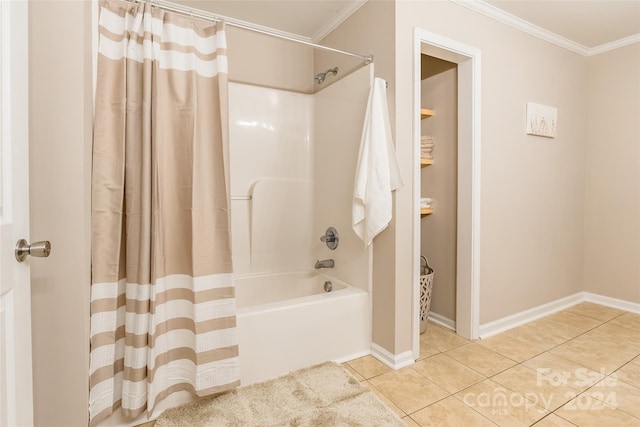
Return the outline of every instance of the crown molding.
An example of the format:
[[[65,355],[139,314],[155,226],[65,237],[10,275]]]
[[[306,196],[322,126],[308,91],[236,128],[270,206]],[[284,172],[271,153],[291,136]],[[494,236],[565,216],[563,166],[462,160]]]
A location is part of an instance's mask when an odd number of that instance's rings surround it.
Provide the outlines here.
[[[534,36],[552,43],[556,45],[588,57],[589,52],[588,48],[524,20],[494,6],[479,0],[450,0],[457,4],[496,20],[502,23]]]
[[[566,49],[585,56],[590,56],[602,53],[640,41],[640,33],[618,40],[591,48],[582,45],[513,15],[501,9],[487,3],[481,0],[451,0],[452,2],[491,18],[497,21]]]
[[[328,22],[322,27],[310,38],[313,43],[318,43],[331,32],[344,22],[347,19],[367,2],[367,0],[358,0],[349,2],[333,19]]]
[[[301,35],[254,23],[251,22],[216,14],[216,16],[221,18],[225,22],[231,24],[231,26],[267,35],[268,36],[273,36],[292,39],[294,41],[300,41],[304,43],[313,43],[310,37]]]
[[[636,34],[617,40],[591,48],[589,50],[588,56],[596,55],[629,45],[636,43],[640,43],[640,33],[636,33]]]

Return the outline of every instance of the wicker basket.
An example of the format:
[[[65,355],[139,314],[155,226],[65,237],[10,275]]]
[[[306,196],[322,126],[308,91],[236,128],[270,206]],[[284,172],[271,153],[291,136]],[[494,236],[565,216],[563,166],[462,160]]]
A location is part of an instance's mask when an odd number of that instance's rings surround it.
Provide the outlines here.
[[[432,289],[433,289],[434,270],[430,266],[425,256],[421,256],[420,295],[420,332],[421,334],[425,332],[430,309]]]

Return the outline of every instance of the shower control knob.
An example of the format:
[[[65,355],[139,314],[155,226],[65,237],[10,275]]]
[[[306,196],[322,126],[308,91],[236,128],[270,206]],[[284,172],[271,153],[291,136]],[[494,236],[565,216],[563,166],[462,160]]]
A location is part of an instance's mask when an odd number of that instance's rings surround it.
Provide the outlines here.
[[[38,257],[48,257],[51,252],[51,245],[49,241],[41,241],[30,244],[29,245],[25,239],[21,239],[16,243],[15,256],[17,261],[22,262],[26,259],[27,255]]]
[[[339,242],[339,238],[337,230],[333,227],[329,227],[326,231],[324,235],[320,237],[320,240],[326,244],[329,249],[333,250],[337,248]]]

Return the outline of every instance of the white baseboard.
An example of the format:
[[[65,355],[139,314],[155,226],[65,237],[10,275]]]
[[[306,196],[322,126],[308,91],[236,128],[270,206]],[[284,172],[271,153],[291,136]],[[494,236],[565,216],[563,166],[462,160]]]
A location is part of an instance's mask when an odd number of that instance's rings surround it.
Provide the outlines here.
[[[371,355],[386,365],[395,370],[397,370],[415,363],[412,351],[406,351],[397,355],[391,353],[382,347],[372,342],[371,347]]]
[[[480,325],[479,331],[481,340],[505,331],[546,316],[583,302],[590,302],[622,310],[640,314],[640,304],[587,292],[580,292],[530,309],[490,322]]]
[[[614,298],[592,293],[585,292],[585,297],[584,301],[590,302],[618,309],[635,313],[640,315],[640,303],[635,303],[619,299]]]
[[[455,321],[444,316],[433,312],[429,312],[428,320],[435,324],[451,330],[455,332],[456,330],[456,323]]]
[[[479,330],[479,336],[481,340],[497,334],[554,313],[584,301],[585,297],[584,292],[580,292],[539,306],[480,325]]]

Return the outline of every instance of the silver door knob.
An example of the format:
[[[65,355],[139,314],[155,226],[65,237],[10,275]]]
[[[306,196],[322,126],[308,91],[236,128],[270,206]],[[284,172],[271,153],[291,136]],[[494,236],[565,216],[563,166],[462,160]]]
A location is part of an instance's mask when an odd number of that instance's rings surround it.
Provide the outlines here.
[[[27,255],[38,257],[49,257],[51,250],[51,245],[49,241],[41,241],[30,244],[29,245],[25,239],[21,239],[17,242],[15,252],[15,256],[18,262],[22,262],[26,259]]]

